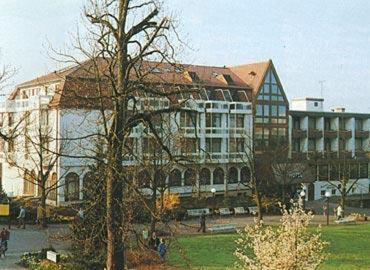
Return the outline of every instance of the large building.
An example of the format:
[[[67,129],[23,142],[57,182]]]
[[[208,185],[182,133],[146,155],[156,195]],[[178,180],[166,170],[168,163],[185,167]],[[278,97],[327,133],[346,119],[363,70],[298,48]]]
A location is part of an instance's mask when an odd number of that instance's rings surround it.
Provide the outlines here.
[[[292,161],[305,161],[310,157],[314,138],[315,149],[325,157],[327,144],[326,118],[329,118],[333,129],[337,123],[336,138],[331,131],[330,144],[332,148],[331,155],[341,156],[344,149],[351,151],[351,157],[357,157],[360,140],[364,147],[369,140],[369,119],[367,115],[338,112],[328,113],[316,109],[322,105],[322,100],[316,100],[310,103],[312,99],[294,100],[293,111],[289,111],[289,102],[272,61],[263,62],[231,67],[220,67],[189,65],[182,65],[181,69],[161,64],[148,63],[146,67],[150,75],[148,80],[152,86],[158,85],[192,89],[181,94],[174,95],[170,98],[157,98],[137,93],[135,108],[143,111],[149,107],[164,108],[171,103],[185,101],[181,111],[169,114],[167,119],[159,121],[166,124],[174,141],[180,138],[180,145],[172,144],[173,152],[190,156],[193,162],[174,164],[163,177],[173,193],[179,193],[181,197],[198,196],[211,196],[211,189],[215,188],[217,194],[231,196],[247,192],[250,175],[248,160],[252,152],[258,154],[269,148],[284,145],[289,145]],[[48,185],[58,184],[57,190],[49,193],[49,202],[58,205],[83,200],[82,188],[84,181],[89,175],[88,165],[92,162],[82,157],[93,155],[96,146],[89,134],[96,132],[100,125],[100,110],[80,100],[75,98],[80,86],[75,82],[84,77],[84,68],[77,66],[52,73],[18,85],[5,102],[0,106],[0,123],[4,131],[18,135],[8,142],[1,141],[0,180],[5,191],[14,196],[40,196],[40,190],[28,181],[26,177],[37,177],[39,169],[37,156],[44,149],[50,149],[46,161],[51,162],[53,152],[64,153],[54,164]],[[136,155],[125,155],[124,166],[134,166],[151,153],[151,135],[143,125],[139,125],[130,133],[130,143]],[[308,184],[320,178],[307,179],[308,199],[318,199],[324,189],[330,188],[326,182],[318,181],[313,184]],[[151,192],[145,179],[153,172],[144,169],[138,173],[144,192]],[[340,127],[343,116],[350,132],[344,132]],[[84,85],[83,96],[93,95],[93,90]],[[313,115],[318,126],[312,131],[312,117]],[[346,139],[347,148],[341,149],[343,135]],[[37,151],[37,136],[42,149]],[[358,119],[363,119],[361,128],[356,128],[359,123]],[[46,132],[48,136],[38,136],[40,132]],[[359,168],[362,173],[365,169],[363,163]],[[366,174],[361,183],[368,181]],[[363,147],[363,154],[369,149]],[[368,192],[368,188],[360,191]]]
[[[336,108],[330,111],[324,111],[324,99],[320,98],[296,98],[292,100],[290,114],[290,142],[291,156],[293,160],[302,161],[306,161],[310,164],[312,173],[313,181],[307,185],[307,195],[309,200],[322,198],[328,189],[333,196],[340,196],[341,182],[337,180],[343,174],[347,174],[349,179],[346,188],[349,195],[354,194],[365,194],[369,193],[369,181],[368,154],[370,151],[370,139],[369,135],[370,127],[370,114],[345,112],[345,108]]]

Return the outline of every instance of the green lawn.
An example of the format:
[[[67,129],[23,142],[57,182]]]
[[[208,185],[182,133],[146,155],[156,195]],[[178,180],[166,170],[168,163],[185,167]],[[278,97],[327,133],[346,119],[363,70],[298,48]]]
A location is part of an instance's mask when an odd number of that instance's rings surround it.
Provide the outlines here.
[[[169,256],[169,263],[174,266],[179,266],[186,269],[190,268],[201,269],[224,269],[232,266],[235,261],[233,254],[235,247],[236,234],[219,234],[215,235],[185,236],[178,239],[178,248],[172,247]],[[326,252],[330,253],[328,258],[319,270],[343,270],[370,269],[370,224],[364,224],[362,225],[352,225],[323,227],[322,232],[324,240],[331,242]],[[188,264],[192,267],[187,266],[183,261],[188,260]],[[184,254],[180,256],[179,247]]]

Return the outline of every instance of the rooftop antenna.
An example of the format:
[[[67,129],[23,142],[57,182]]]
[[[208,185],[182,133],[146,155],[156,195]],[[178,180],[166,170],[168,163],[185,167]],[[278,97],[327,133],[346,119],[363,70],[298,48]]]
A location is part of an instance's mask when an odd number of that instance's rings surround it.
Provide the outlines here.
[[[319,82],[320,86],[321,95],[322,99],[323,97],[324,83],[327,81],[323,80],[320,80]]]

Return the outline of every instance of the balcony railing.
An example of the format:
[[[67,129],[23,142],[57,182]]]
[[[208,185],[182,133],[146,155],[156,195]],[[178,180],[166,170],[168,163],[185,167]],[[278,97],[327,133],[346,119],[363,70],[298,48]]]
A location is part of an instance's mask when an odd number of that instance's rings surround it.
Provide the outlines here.
[[[315,150],[317,151],[308,151],[307,155],[309,159],[319,159],[323,157],[323,152],[319,151]]]
[[[369,133],[369,131],[360,130],[356,130],[355,133],[355,137],[358,138],[368,138],[369,136],[370,131]]]
[[[339,158],[352,158],[352,152],[347,150],[343,150],[339,151]]]
[[[370,152],[368,151],[363,150],[365,149],[356,149],[355,152],[355,156],[361,158],[370,158]]]
[[[308,138],[312,139],[321,138],[323,136],[323,132],[321,130],[315,129],[308,129]]]
[[[292,138],[295,139],[299,138],[303,138],[307,137],[307,131],[305,130],[297,129],[293,129],[292,134]]]
[[[303,160],[307,159],[307,153],[305,152],[301,152],[293,151],[291,154],[293,160]]]
[[[334,130],[324,130],[324,134],[325,138],[336,138],[338,136],[338,132]]]
[[[352,132],[349,130],[339,130],[339,137],[342,139],[350,139],[352,136]]]
[[[338,157],[338,153],[337,151],[327,150],[325,151],[324,152],[324,158],[329,159],[337,158]]]

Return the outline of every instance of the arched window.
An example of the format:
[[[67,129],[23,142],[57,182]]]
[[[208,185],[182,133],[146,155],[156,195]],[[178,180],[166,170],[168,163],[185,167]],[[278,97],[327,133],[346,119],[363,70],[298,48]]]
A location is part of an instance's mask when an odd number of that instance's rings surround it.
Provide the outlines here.
[[[181,174],[180,170],[176,169],[175,169],[173,170],[172,170],[169,176],[169,185],[172,186],[181,186]]]
[[[240,175],[240,179],[241,183],[248,183],[250,181],[251,175],[250,171],[248,167],[243,167],[241,170]]]
[[[65,178],[65,201],[74,201],[79,200],[79,176],[75,173],[71,172],[67,174]]]
[[[147,188],[150,187],[150,180],[151,178],[149,172],[146,170],[144,170],[139,172],[137,177],[139,178],[137,180],[139,187],[143,188]]]
[[[228,183],[237,183],[238,181],[238,172],[237,168],[233,167],[231,167],[230,169],[229,167],[228,176]]]
[[[211,173],[209,169],[205,168],[204,168],[200,171],[200,175],[199,177],[201,186],[202,185],[210,185],[210,183]]]
[[[196,184],[196,174],[194,170],[192,169],[188,169],[185,171],[184,178],[184,182],[185,186],[192,186]]]
[[[48,199],[51,200],[56,201],[57,199],[57,189],[56,191],[57,185],[57,175],[55,172],[50,175],[52,176],[49,176],[49,182],[48,187],[50,191],[48,195]]]
[[[224,172],[222,168],[219,167],[215,169],[213,173],[213,184],[224,184]]]
[[[35,178],[34,176],[35,174],[33,170],[31,173],[26,169],[24,173],[23,191],[23,194],[26,195],[31,195],[31,196],[35,195],[35,183],[34,185]]]
[[[159,170],[155,172],[155,180],[158,188],[159,187],[165,187],[166,183],[166,176],[163,172],[162,170]]]

